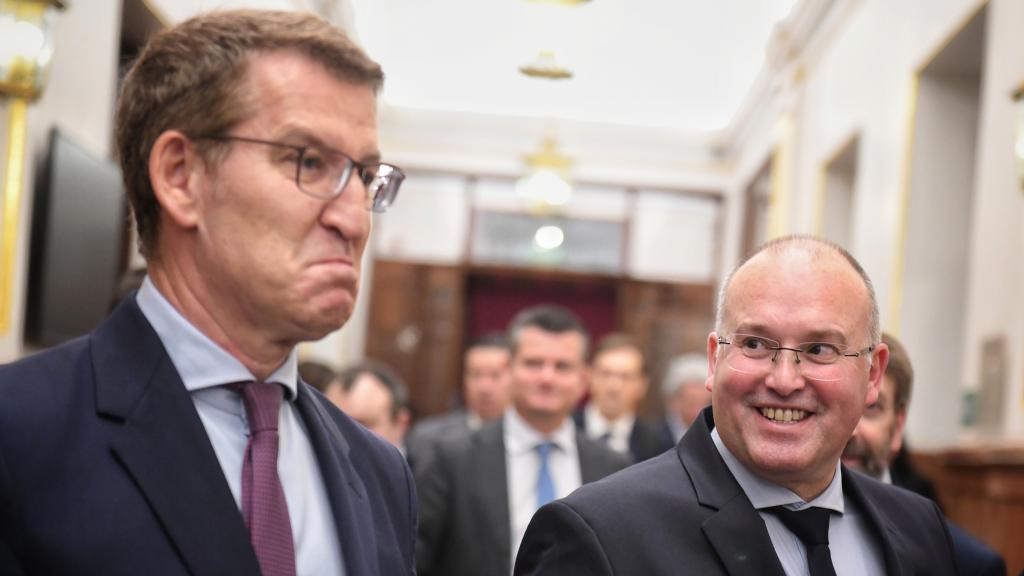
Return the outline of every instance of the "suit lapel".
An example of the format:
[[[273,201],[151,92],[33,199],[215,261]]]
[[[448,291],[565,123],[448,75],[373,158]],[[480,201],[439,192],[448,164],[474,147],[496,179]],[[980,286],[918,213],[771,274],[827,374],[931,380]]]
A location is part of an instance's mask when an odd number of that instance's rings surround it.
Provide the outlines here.
[[[377,547],[374,531],[365,528],[372,525],[372,514],[365,486],[349,459],[349,445],[334,422],[304,384],[300,383],[296,402],[315,453],[328,495],[338,534],[347,574],[354,575],[379,575]]]
[[[709,407],[702,414],[681,441],[677,448],[680,461],[692,483],[699,503],[716,511],[702,525],[702,529],[730,576],[760,576],[768,574],[785,575],[763,521],[726,466],[710,438],[710,430],[714,426]]]
[[[898,576],[912,573],[904,561],[911,556],[907,551],[910,545],[904,538],[881,513],[875,505],[865,495],[859,479],[844,466],[841,470],[844,492],[865,515],[871,528],[870,532],[878,536],[882,549],[887,574],[891,576]]]
[[[111,447],[115,457],[134,480],[192,574],[252,574],[258,572],[258,565],[243,522],[215,453],[190,397],[156,335],[138,308],[134,298],[128,298],[94,334],[90,344],[96,384],[97,412],[115,423],[111,438]]]
[[[485,526],[494,539],[491,549],[495,551],[494,560],[494,573],[506,574],[511,573],[511,524],[508,495],[503,423],[501,419],[494,425],[486,426],[474,435],[473,466],[477,473],[472,502],[479,504],[483,522],[480,526]]]
[[[581,482],[585,484],[596,481],[618,470],[618,466],[613,468],[608,457],[602,457],[601,451],[607,448],[588,438],[584,432],[577,431],[576,436],[577,450],[580,464]]]

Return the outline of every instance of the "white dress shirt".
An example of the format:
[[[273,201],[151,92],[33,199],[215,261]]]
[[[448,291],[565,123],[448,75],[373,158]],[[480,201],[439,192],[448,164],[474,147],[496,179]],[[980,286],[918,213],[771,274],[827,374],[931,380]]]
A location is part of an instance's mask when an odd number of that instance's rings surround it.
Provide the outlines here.
[[[763,509],[782,505],[791,510],[799,510],[812,506],[830,509],[839,513],[830,515],[829,532],[829,548],[837,576],[859,576],[867,574],[886,574],[882,551],[865,516],[844,496],[839,462],[832,480],[824,492],[808,503],[790,490],[761,478],[747,469],[726,447],[716,428],[711,434],[714,443],[730,471],[765,523],[774,548],[787,576],[809,576],[805,545],[776,516]]]
[[[513,563],[530,520],[537,509],[537,483],[540,466],[540,458],[536,447],[547,440],[554,445],[548,457],[549,469],[554,485],[556,498],[563,498],[582,485],[580,466],[575,436],[575,426],[571,418],[566,418],[562,425],[549,436],[545,436],[525,422],[514,409],[510,407],[504,415],[504,437],[511,530],[511,550]]]
[[[595,404],[591,402],[584,407],[584,420],[587,436],[598,441],[607,434],[608,436],[607,446],[612,449],[622,454],[630,454],[629,441],[636,418],[635,414],[625,414],[613,422],[605,418]]]
[[[139,308],[156,332],[190,395],[211,442],[237,506],[241,509],[241,470],[249,433],[246,412],[240,394],[224,387],[225,384],[257,380],[244,365],[198,330],[171,305],[147,276],[136,297]],[[278,471],[285,495],[292,529],[298,576],[345,574],[338,536],[323,479],[305,427],[295,404],[297,392],[297,359],[294,349],[286,360],[266,381],[278,383],[285,388],[285,400],[280,407]]]

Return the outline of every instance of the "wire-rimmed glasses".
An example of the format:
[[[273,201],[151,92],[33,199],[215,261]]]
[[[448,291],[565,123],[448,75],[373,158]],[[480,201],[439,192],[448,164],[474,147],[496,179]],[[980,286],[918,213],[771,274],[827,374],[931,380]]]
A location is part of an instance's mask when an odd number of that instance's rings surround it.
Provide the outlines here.
[[[224,142],[240,142],[270,146],[283,150],[285,154],[277,160],[294,172],[294,181],[301,191],[313,197],[328,199],[338,196],[344,189],[353,173],[357,173],[366,191],[366,208],[376,213],[384,213],[393,203],[406,174],[395,165],[380,162],[360,163],[338,151],[311,145],[303,146],[279,142],[232,135],[209,135],[196,138]]]
[[[761,336],[746,334],[734,334],[730,337],[718,336],[718,344],[732,346],[726,360],[730,368],[741,373],[753,375],[764,375],[774,367],[783,350],[794,352],[796,366],[805,377],[822,381],[834,381],[842,379],[844,375],[844,367],[840,360],[847,358],[856,358],[873,351],[874,345],[856,351],[842,344],[826,342],[810,342],[798,344],[794,347],[785,347],[775,340]]]

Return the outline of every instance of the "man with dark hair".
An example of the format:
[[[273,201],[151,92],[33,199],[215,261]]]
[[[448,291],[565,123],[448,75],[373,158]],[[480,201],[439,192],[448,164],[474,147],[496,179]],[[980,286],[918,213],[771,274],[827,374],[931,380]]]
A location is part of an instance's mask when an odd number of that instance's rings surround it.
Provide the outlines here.
[[[848,467],[865,473],[880,480],[918,493],[932,499],[936,498],[928,480],[917,475],[903,451],[905,447],[903,436],[912,392],[914,372],[909,356],[901,343],[892,335],[883,332],[882,340],[888,346],[890,354],[877,401],[868,406],[843,452],[842,461]],[[961,576],[1002,576],[1007,573],[1004,559],[979,540],[951,522],[947,524],[951,535],[959,570]],[[902,453],[907,460],[901,471],[896,469],[897,457]]]
[[[627,465],[626,459],[577,432],[569,416],[583,392],[587,334],[580,320],[566,309],[553,306],[538,306],[521,311],[513,320],[508,331],[512,342],[511,373],[511,407],[499,418],[470,435],[445,438],[438,445],[434,456],[416,474],[420,498],[420,516],[417,564],[420,576],[507,576],[526,525],[537,507],[557,497],[565,496],[583,483],[594,481]]]
[[[400,449],[404,451],[404,441],[411,417],[409,407],[409,396],[407,386],[392,369],[381,363],[368,360],[352,366],[342,371],[331,387],[328,397],[348,415],[369,429],[387,440]]]
[[[941,513],[934,502],[843,468],[839,457],[866,407],[876,402],[888,359],[888,347],[881,340],[877,303],[871,282],[855,259],[840,246],[809,236],[791,236],[770,241],[737,268],[722,285],[715,330],[707,337],[708,385],[713,400],[672,451],[632,467],[539,509],[530,525],[515,565],[515,574],[660,575],[770,575],[957,574],[951,544]]]
[[[670,448],[672,444],[665,439],[657,425],[639,418],[637,411],[647,392],[648,386],[644,354],[636,340],[628,334],[612,333],[602,338],[595,347],[589,374],[590,398],[585,407],[575,412],[574,418],[578,426],[591,438],[600,441],[617,452],[628,455],[632,462],[639,462],[655,456]]]
[[[509,369],[510,346],[508,338],[504,333],[497,332],[484,335],[472,341],[464,353],[463,386],[463,408],[423,419],[414,426],[407,438],[408,455],[410,462],[414,468],[423,466],[441,439],[450,436],[465,435],[479,429],[484,423],[498,419],[504,414],[509,402]]]
[[[321,393],[325,394],[329,386],[338,377],[333,369],[326,365],[316,361],[309,360],[298,363],[298,372],[301,379]]]
[[[297,377],[297,343],[319,339],[345,324],[355,305],[362,259],[371,226],[370,211],[381,211],[393,201],[403,177],[399,168],[380,162],[375,99],[384,74],[342,31],[309,14],[242,10],[206,13],[154,35],[125,77],[116,115],[117,150],[148,273],[138,292],[130,296],[90,335],[0,369],[0,574],[217,574],[221,575],[412,574],[416,499],[411,474],[400,452],[347,417]]]

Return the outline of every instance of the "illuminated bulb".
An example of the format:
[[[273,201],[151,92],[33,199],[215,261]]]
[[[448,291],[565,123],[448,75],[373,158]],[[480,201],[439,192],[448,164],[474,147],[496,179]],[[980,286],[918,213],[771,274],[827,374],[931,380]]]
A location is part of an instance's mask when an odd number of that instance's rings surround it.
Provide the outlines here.
[[[542,250],[552,250],[562,245],[564,241],[564,233],[560,227],[552,225],[546,225],[538,228],[535,234],[534,241],[537,247]]]
[[[1021,134],[1016,143],[1015,148],[1015,153],[1019,159],[1024,160],[1024,134]]]

